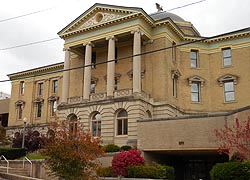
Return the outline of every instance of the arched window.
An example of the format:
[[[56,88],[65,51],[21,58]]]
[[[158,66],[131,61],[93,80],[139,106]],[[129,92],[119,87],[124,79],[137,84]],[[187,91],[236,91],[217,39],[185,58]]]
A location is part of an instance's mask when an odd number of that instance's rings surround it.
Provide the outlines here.
[[[92,116],[91,120],[92,122],[92,134],[93,136],[97,136],[100,137],[101,135],[101,117],[99,112],[95,112]]]
[[[77,130],[77,116],[75,114],[71,114],[73,115],[68,116],[69,124],[69,132],[75,134],[76,134]]]
[[[128,133],[128,115],[126,110],[121,110],[119,111],[118,111],[116,119],[117,125],[117,135],[127,135]]]

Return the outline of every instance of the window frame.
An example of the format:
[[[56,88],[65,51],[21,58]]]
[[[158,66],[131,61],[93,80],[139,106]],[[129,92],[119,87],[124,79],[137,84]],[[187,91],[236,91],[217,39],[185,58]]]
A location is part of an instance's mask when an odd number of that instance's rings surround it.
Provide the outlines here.
[[[36,102],[36,118],[41,118],[42,116],[42,106],[43,106],[42,102]]]
[[[51,103],[51,116],[55,116],[56,115],[57,107],[57,100],[52,100]]]
[[[191,49],[190,52],[190,67],[193,68],[199,68],[199,50],[193,49]],[[194,58],[192,57],[192,53],[195,53],[196,57]],[[195,62],[195,66],[191,66],[194,64],[191,62]]]
[[[231,47],[225,47],[227,48],[223,48],[221,49],[222,53],[222,62],[223,60],[222,64],[223,62],[223,67],[228,67],[232,66],[232,51]],[[229,53],[230,51],[230,55],[229,56],[225,56],[224,52],[230,50]],[[229,65],[225,65],[226,60],[230,59],[228,60],[230,60],[230,64]]]
[[[57,80],[53,80],[52,83],[52,93],[55,94],[58,92],[58,80],[56,79]]]
[[[91,132],[92,136],[97,137],[101,137],[101,136],[102,131],[101,133],[102,126],[101,119],[97,120],[99,119],[96,119],[96,115],[101,113],[97,112],[93,114],[91,118]]]
[[[39,82],[37,88],[38,86],[38,96],[42,96],[43,94],[44,87],[44,83],[43,82]]]
[[[21,81],[20,84],[20,95],[24,95],[25,82],[23,81]]]
[[[233,81],[226,81],[223,83],[224,91],[224,101],[227,102],[232,102],[236,100],[235,95],[235,85]],[[230,84],[228,83],[232,84],[233,89],[231,90],[226,90],[226,84]],[[227,94],[230,94],[228,93],[233,93],[233,99],[232,100],[228,99],[227,98]]]
[[[122,109],[118,111],[116,117],[116,136],[127,136],[128,134],[128,114],[126,110],[124,109]],[[126,114],[126,116],[123,116],[119,117],[119,114],[123,113],[124,111]],[[119,124],[120,121],[121,123],[121,127],[119,127],[120,122]]]
[[[23,114],[23,104],[18,104],[17,107],[17,118],[18,120],[22,120]]]
[[[193,81],[191,84],[191,99],[192,103],[200,103],[201,101],[201,83],[196,81]],[[193,85],[197,85],[197,91],[193,91]],[[197,101],[194,100],[193,97],[194,94],[199,95],[197,97]]]

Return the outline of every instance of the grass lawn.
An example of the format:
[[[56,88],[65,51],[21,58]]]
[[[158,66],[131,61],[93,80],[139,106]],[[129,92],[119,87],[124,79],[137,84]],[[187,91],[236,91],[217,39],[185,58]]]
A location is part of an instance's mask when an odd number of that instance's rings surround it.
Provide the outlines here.
[[[29,153],[25,156],[29,159],[32,160],[45,159],[49,156],[40,155],[42,154],[39,153]],[[20,157],[22,158],[18,158],[22,160],[24,157]]]

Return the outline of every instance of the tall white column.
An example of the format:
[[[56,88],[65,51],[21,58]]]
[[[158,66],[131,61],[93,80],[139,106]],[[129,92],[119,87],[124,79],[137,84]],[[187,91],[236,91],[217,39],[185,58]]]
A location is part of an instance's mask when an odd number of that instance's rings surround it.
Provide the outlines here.
[[[133,56],[134,54],[133,61],[133,93],[140,93],[141,91],[141,55],[138,54],[141,54],[141,36],[143,33],[138,29],[135,30],[131,32],[134,34],[133,51]],[[136,56],[137,55],[139,56]]]
[[[70,73],[69,69],[70,67],[70,53],[69,48],[64,48],[65,53],[64,68],[63,76],[62,91],[62,98],[61,103],[67,103],[67,100],[69,96],[69,87]]]
[[[92,48],[93,44],[90,42],[82,44],[85,46],[85,59],[84,76],[83,98],[84,100],[88,100],[89,98],[90,93],[91,77],[91,66],[92,52]]]
[[[116,40],[114,36],[110,36],[112,37],[107,37],[106,40],[108,40],[108,57],[107,61],[110,61],[112,62],[108,62],[107,65],[107,95],[108,97],[112,97],[113,95],[114,87],[115,71],[115,61],[111,61],[115,59],[115,40]]]

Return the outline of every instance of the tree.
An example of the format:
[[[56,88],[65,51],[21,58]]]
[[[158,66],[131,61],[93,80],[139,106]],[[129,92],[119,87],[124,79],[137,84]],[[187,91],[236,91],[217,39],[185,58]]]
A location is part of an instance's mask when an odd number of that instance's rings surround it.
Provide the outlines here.
[[[0,126],[0,145],[6,145],[11,144],[11,138],[6,136],[6,130],[1,124]]]
[[[132,166],[144,164],[145,161],[143,157],[142,157],[140,152],[136,149],[131,149],[127,151],[123,151],[123,150],[118,154],[116,154],[113,158],[112,163],[112,167],[113,171],[116,176],[121,176],[126,177],[127,175],[127,169],[125,169],[129,166]]]
[[[98,161],[95,159],[104,153],[100,145],[101,141],[100,138],[93,137],[90,132],[85,129],[82,122],[76,121],[73,123],[67,120],[63,121],[58,121],[51,126],[54,132],[54,136],[50,140],[41,153],[49,157],[46,161],[46,165],[51,172],[50,175],[52,176],[56,176],[62,179],[73,180],[91,180],[96,178],[93,172],[99,166]]]
[[[226,123],[224,127],[225,128],[215,130],[215,132],[220,144],[219,147],[219,152],[228,154],[230,156],[235,155],[238,153],[240,157],[237,158],[244,159],[250,159],[250,120],[248,117],[248,120],[244,122],[241,122],[237,119],[235,120],[235,124],[231,127],[229,127]]]
[[[24,146],[27,150],[29,152],[33,152],[39,149],[43,146],[44,146],[46,141],[47,141],[45,136],[41,136],[39,132],[38,131],[34,131],[31,127],[27,127],[25,134],[24,142]],[[23,137],[23,133],[19,134],[18,134],[14,137],[12,147],[15,148],[21,148],[22,146]]]

